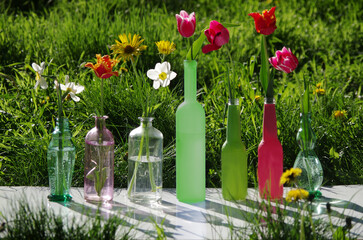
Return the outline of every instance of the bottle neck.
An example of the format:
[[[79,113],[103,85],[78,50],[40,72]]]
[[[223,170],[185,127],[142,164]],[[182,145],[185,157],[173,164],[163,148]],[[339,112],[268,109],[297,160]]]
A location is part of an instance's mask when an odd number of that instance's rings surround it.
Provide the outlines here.
[[[185,101],[195,101],[196,99],[197,76],[197,62],[194,60],[184,60],[184,93]]]
[[[140,122],[140,126],[145,128],[147,127],[151,127],[152,125],[152,121],[155,119],[152,117],[139,117]]]
[[[240,142],[241,140],[241,136],[240,119],[238,107],[239,106],[238,101],[230,101],[228,105],[228,111],[227,130],[227,134],[226,139],[227,137],[227,142]]]
[[[71,138],[71,133],[69,127],[69,120],[66,118],[57,118],[56,120],[56,124],[55,128],[53,132],[53,138],[61,137],[64,138]]]
[[[97,129],[98,130],[102,130],[106,128],[106,119],[109,117],[107,116],[98,117],[100,116],[94,116],[95,120],[95,126]]]
[[[265,103],[264,105],[263,124],[263,140],[266,140],[277,139],[277,124],[276,117],[275,104],[273,103]]]

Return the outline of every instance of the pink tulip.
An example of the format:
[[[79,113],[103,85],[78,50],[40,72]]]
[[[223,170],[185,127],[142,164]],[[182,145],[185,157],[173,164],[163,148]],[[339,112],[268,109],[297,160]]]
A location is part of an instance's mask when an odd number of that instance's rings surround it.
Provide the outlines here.
[[[291,72],[296,68],[298,64],[298,60],[294,54],[292,54],[291,50],[286,48],[287,47],[283,47],[283,49],[276,52],[276,57],[273,57],[269,58],[269,61],[275,69],[282,71],[286,73],[290,73]]]
[[[193,35],[195,30],[196,25],[196,21],[195,14],[193,11],[189,16],[188,13],[186,11],[182,10],[181,12],[180,10],[180,14],[176,14],[177,24],[178,30],[180,34],[184,37],[188,37],[187,38]]]
[[[217,50],[223,45],[229,42],[229,33],[228,29],[218,22],[214,20],[210,22],[210,28],[206,30],[204,32],[210,44],[206,45],[202,48],[202,52],[206,54],[207,53],[212,51]]]

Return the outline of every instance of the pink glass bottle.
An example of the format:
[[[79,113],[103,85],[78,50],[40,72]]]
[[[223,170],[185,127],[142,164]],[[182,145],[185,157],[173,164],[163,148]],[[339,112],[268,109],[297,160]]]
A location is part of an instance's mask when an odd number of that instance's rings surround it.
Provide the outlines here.
[[[283,172],[283,150],[280,142],[277,137],[277,128],[276,119],[275,104],[265,102],[264,106],[263,125],[263,136],[262,140],[259,145],[258,150],[258,178],[260,197],[267,199],[278,199],[282,198],[283,192],[283,186],[280,186],[280,178]]]
[[[107,202],[113,200],[114,180],[114,141],[112,133],[107,129],[105,121],[108,117],[106,116],[101,117],[95,116],[95,127],[88,132],[85,139],[85,158],[84,181],[84,197],[86,201],[97,202]]]

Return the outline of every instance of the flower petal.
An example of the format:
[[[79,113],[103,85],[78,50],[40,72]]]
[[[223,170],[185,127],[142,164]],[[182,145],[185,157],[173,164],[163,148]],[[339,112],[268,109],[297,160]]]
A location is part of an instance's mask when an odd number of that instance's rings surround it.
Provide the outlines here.
[[[212,51],[217,50],[221,47],[213,44],[209,44],[204,46],[203,45],[202,51],[204,54],[208,53]]]
[[[81,85],[76,85],[75,88],[75,93],[78,94],[82,92],[83,90],[84,92],[85,87]]]
[[[72,92],[69,93],[72,99],[76,102],[80,101],[80,98],[77,96]]]
[[[47,89],[48,87],[48,85],[46,81],[42,76],[39,81],[39,83],[42,89]]]
[[[34,62],[32,64],[32,68],[37,72],[39,72],[41,69],[41,67],[37,64]]]
[[[169,80],[173,80],[177,75],[175,72],[171,71],[170,73]]]
[[[147,71],[147,77],[153,80],[157,80],[159,77],[159,75],[160,73],[154,69],[151,69]]]
[[[160,81],[158,80],[154,80],[153,84],[153,88],[156,89],[158,89],[160,86]]]

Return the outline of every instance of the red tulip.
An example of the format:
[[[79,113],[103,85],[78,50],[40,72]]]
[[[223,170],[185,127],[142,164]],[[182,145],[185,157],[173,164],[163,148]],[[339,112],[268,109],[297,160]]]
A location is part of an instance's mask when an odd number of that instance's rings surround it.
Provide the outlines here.
[[[298,64],[298,60],[294,54],[292,54],[291,50],[284,47],[283,48],[283,49],[276,52],[276,57],[271,57],[269,60],[269,61],[275,69],[282,71],[286,73],[290,73],[291,72],[296,68]]]
[[[188,37],[187,38],[193,35],[195,31],[196,23],[195,13],[194,12],[189,15],[188,14],[186,11],[182,10],[181,12],[180,10],[180,14],[176,14],[177,24],[178,30],[180,34],[184,37]]]
[[[109,78],[112,76],[118,76],[119,74],[117,71],[113,71],[112,69],[116,64],[118,62],[117,60],[113,60],[107,55],[101,57],[101,55],[100,54],[96,54],[97,60],[97,64],[89,63],[85,64],[85,67],[88,67],[93,69],[97,77],[102,78],[104,79]]]
[[[265,10],[261,13],[263,14],[257,13],[253,13],[247,14],[250,16],[254,18],[255,26],[257,32],[265,35],[269,35],[273,33],[277,27],[276,26],[275,8],[277,7],[273,7],[269,10]]]
[[[211,44],[205,45],[202,49],[202,53],[207,53],[212,51],[217,50],[223,45],[229,42],[229,33],[228,29],[218,22],[214,20],[210,22],[210,28],[206,30],[204,32],[208,40]]]

